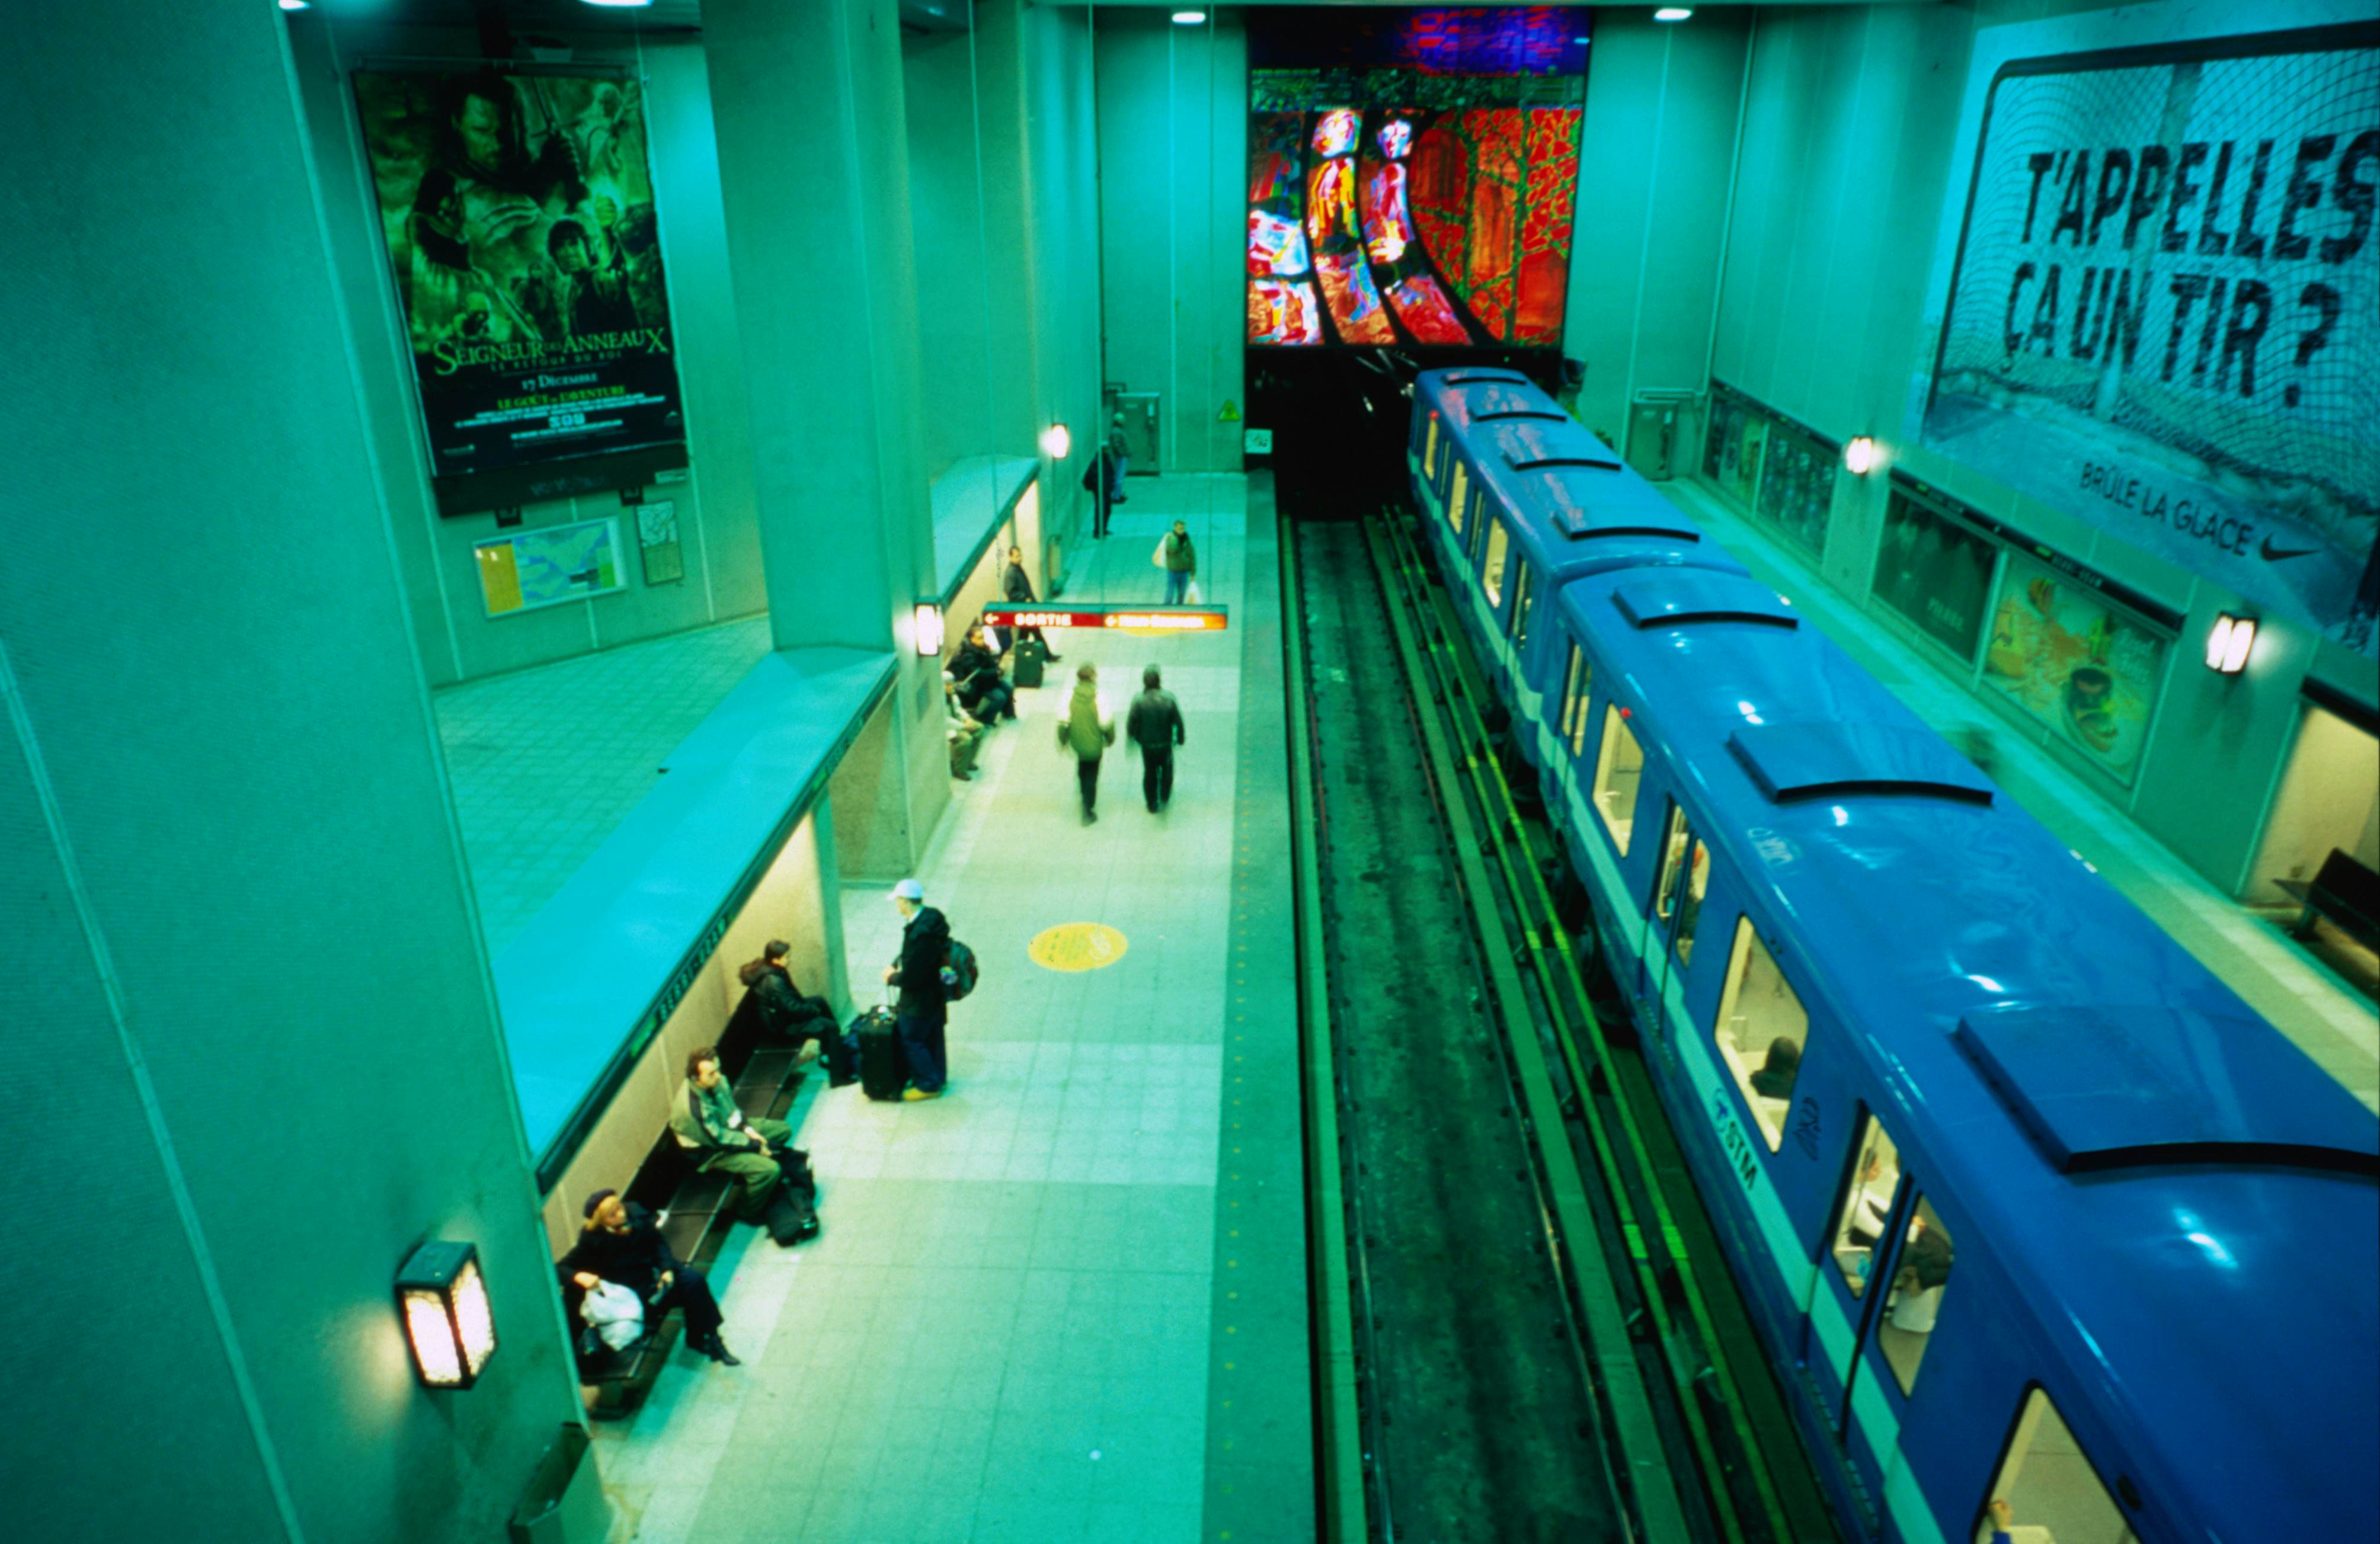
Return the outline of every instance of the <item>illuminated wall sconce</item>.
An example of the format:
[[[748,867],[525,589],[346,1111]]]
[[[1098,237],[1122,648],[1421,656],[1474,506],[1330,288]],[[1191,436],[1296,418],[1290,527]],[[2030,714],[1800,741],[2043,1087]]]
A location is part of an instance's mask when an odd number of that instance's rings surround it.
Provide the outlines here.
[[[1172,18],[1174,24],[1184,26],[1195,26],[1204,24],[1208,19],[1208,13],[1200,9],[1178,9],[1173,12]]]
[[[943,617],[939,603],[931,600],[921,600],[916,603],[914,614],[914,642],[917,656],[929,657],[940,656],[944,641]]]
[[[1877,457],[1876,442],[1871,436],[1858,436],[1848,441],[1844,449],[1844,464],[1847,470],[1855,476],[1864,476],[1875,467]]]
[[[420,1382],[431,1389],[470,1389],[497,1346],[491,1307],[475,1245],[432,1240],[419,1247],[402,1267],[395,1281],[396,1300]]]
[[[1056,422],[1048,427],[1040,437],[1040,446],[1045,454],[1053,461],[1063,462],[1071,452],[1071,433],[1064,422]]]
[[[1654,19],[1658,22],[1672,23],[1684,21],[1693,16],[1692,7],[1675,6],[1658,6],[1654,13]]]
[[[2236,675],[2242,670],[2259,626],[2255,619],[2224,613],[2219,615],[2208,635],[2205,657],[2206,668],[2227,675]]]

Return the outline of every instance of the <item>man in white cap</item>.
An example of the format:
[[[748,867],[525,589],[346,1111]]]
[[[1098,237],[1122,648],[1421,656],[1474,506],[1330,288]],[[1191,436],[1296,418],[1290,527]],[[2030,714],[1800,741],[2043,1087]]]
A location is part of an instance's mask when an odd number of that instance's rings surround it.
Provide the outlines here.
[[[900,958],[885,971],[885,982],[899,988],[893,1009],[911,1082],[902,1098],[912,1103],[940,1097],[947,1082],[946,1030],[946,987],[957,978],[949,962],[950,929],[941,912],[925,904],[923,887],[916,878],[905,878],[893,887],[893,904],[905,920]]]

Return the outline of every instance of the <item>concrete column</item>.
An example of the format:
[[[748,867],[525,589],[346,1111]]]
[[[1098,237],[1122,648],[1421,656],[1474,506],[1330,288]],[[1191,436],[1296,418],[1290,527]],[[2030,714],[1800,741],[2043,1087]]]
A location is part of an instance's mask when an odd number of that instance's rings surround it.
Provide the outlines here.
[[[727,235],[757,459],[756,499],[773,639],[780,649],[830,645],[899,652],[902,677],[888,706],[892,731],[880,772],[887,798],[898,788],[898,818],[870,825],[892,850],[843,851],[847,873],[908,865],[949,796],[937,660],[917,657],[911,639],[911,605],[937,590],[920,413],[919,356],[897,15],[892,0],[710,0],[703,12]]]
[[[186,7],[166,23],[146,0],[84,0],[18,33],[0,69],[0,239],[10,278],[0,289],[0,404],[13,438],[0,597],[0,1211],[37,1228],[0,1352],[0,1490],[10,1538],[399,1541],[495,1538],[577,1401],[557,1295],[371,453],[279,11],[263,4]],[[435,1394],[417,1386],[392,1295],[399,1263],[428,1236],[478,1245],[500,1345],[476,1390]]]

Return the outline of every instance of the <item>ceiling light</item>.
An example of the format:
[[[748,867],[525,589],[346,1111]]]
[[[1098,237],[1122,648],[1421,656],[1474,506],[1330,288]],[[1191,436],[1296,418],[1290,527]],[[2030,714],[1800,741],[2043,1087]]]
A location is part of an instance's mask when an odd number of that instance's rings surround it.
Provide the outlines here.
[[[653,0],[582,0],[583,4],[608,8],[642,8],[650,6]]]
[[[1172,18],[1176,25],[1192,26],[1204,24],[1208,19],[1208,12],[1192,8],[1173,11]]]
[[[1680,22],[1690,18],[1693,14],[1692,7],[1671,6],[1658,7],[1654,13],[1654,19],[1658,22]]]

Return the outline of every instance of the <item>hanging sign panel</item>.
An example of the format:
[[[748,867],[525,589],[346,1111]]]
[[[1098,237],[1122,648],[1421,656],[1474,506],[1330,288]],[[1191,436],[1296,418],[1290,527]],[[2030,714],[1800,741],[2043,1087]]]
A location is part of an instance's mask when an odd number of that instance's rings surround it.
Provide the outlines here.
[[[2380,597],[2374,538],[2380,523],[2380,21],[2173,42],[2193,21],[2177,7],[2150,6],[1980,32],[1926,314],[1932,334],[1912,406],[1912,434],[1930,448],[2369,655]],[[2299,0],[2259,15],[2350,15],[2314,0]]]
[[[684,420],[659,247],[641,96],[637,82],[605,77],[481,71],[357,73],[355,85],[385,246],[398,287],[440,507],[450,514],[654,480],[661,469],[686,464]]]

